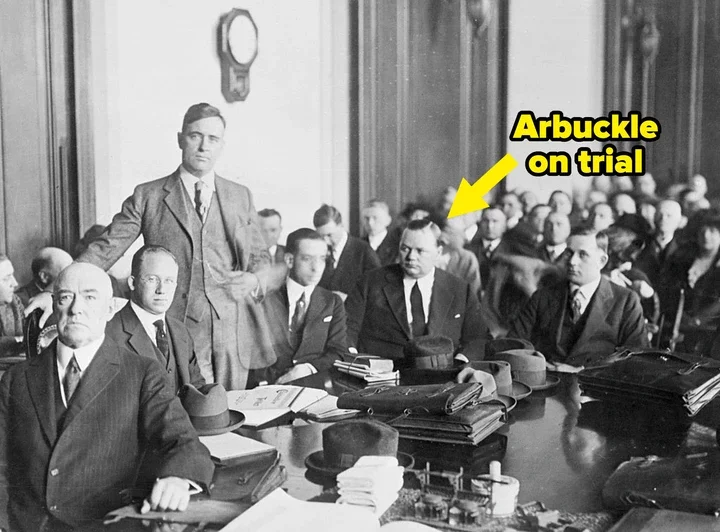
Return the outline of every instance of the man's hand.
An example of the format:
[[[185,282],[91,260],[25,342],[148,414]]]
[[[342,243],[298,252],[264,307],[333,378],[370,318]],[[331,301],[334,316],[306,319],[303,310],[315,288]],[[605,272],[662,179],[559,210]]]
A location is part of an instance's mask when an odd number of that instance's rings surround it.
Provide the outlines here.
[[[276,384],[284,384],[297,379],[308,376],[313,374],[313,370],[311,365],[307,363],[303,363],[295,366],[291,369],[282,375],[276,380]]]
[[[259,279],[252,273],[241,271],[231,271],[224,274],[224,282],[228,283],[232,297],[237,300],[243,299],[259,287]]]
[[[43,313],[39,321],[40,328],[44,326],[48,318],[52,315],[53,309],[53,304],[52,295],[48,292],[41,292],[31,299],[24,312],[25,317],[29,316],[31,312],[38,308],[42,309]]]
[[[144,500],[141,508],[140,513],[144,514],[151,510],[155,511],[157,510],[186,511],[190,499],[189,482],[184,479],[176,477],[167,477],[156,480],[149,498]]]

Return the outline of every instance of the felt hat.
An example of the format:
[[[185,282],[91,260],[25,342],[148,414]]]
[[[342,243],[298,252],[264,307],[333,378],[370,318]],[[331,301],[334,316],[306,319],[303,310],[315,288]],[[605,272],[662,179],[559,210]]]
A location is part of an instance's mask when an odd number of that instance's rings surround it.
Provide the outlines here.
[[[512,397],[518,400],[523,399],[532,393],[530,386],[520,381],[512,379],[511,368],[510,364],[504,361],[497,360],[493,361],[483,361],[470,363],[472,368],[484,371],[491,374],[495,381],[498,394]]]
[[[526,340],[518,338],[497,338],[489,341],[485,347],[485,359],[490,360],[496,354],[500,352],[516,349],[535,349],[532,343]]]
[[[546,373],[546,363],[544,355],[538,351],[531,349],[513,349],[500,352],[495,354],[491,357],[485,357],[510,363],[512,377],[530,386],[533,391],[538,391],[548,389],[557,385],[560,380],[558,376],[548,376]]]
[[[403,349],[404,357],[401,369],[402,382],[409,384],[428,384],[441,383],[454,380],[462,366],[454,362],[454,344],[450,338],[443,336],[424,335],[414,338]]]
[[[334,476],[353,466],[360,457],[368,455],[375,456],[390,456],[397,457],[399,464],[406,468],[412,467],[414,461],[411,455],[398,452],[399,432],[394,428],[377,420],[367,419],[354,419],[338,422],[324,429],[322,433],[323,449],[310,454],[305,460],[305,464],[310,472],[323,476]]]
[[[245,415],[238,411],[229,410],[226,391],[222,385],[213,382],[197,388],[191,384],[185,384],[180,391],[181,402],[188,414],[192,424],[200,436],[207,436],[220,434],[234,430],[240,427],[245,420]]]
[[[475,375],[482,387],[482,391],[478,399],[478,402],[484,402],[499,401],[504,405],[507,411],[512,410],[517,405],[517,401],[513,396],[499,394],[497,388],[497,384],[492,374],[482,370],[477,370]]]

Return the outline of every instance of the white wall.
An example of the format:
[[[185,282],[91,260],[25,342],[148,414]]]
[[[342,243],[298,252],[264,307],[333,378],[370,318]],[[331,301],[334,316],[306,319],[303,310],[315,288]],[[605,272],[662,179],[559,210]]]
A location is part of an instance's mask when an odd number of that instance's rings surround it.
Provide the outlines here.
[[[596,0],[511,0],[509,22],[508,117],[508,136],[519,110],[532,110],[537,117],[546,116],[553,110],[561,110],[565,116],[601,116],[603,112],[603,51],[604,3]],[[518,187],[535,191],[541,201],[545,201],[554,189],[581,192],[591,185],[591,179],[576,174],[570,177],[532,177],[525,172],[525,159],[534,151],[566,151],[573,157],[578,147],[587,146],[596,152],[600,147],[598,143],[524,142],[508,142],[508,150],[518,161],[518,167],[507,179],[508,189]]]
[[[323,202],[331,202],[346,213],[349,204],[348,95],[348,3],[334,0],[243,0],[105,0],[92,3],[93,37],[93,71],[97,212],[98,221],[106,224],[138,183],[172,173],[181,160],[175,133],[179,130],[186,108],[203,100],[219,107],[228,121],[225,150],[216,168],[219,174],[247,185],[254,194],[256,208],[274,207],[283,214],[286,229],[311,225],[313,211]],[[236,6],[249,10],[259,30],[259,53],[250,71],[251,92],[245,102],[227,103],[222,96],[216,30],[220,17]]]

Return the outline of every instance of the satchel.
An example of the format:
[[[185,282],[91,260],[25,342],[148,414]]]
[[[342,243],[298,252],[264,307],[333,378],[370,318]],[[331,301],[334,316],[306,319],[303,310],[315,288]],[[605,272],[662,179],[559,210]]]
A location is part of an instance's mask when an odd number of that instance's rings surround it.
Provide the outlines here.
[[[637,506],[706,514],[713,514],[720,509],[720,452],[715,450],[709,452],[671,458],[660,458],[656,456],[633,458],[621,464],[610,477],[603,488],[602,497],[606,506],[613,509],[625,510]]]
[[[478,397],[482,391],[482,386],[477,383],[466,383],[462,384],[446,383],[435,385],[401,386],[382,386],[364,389],[344,394],[339,397],[337,403],[338,408],[345,409],[354,409],[364,411],[370,414],[399,414],[407,412],[422,412],[430,414],[453,414]]]

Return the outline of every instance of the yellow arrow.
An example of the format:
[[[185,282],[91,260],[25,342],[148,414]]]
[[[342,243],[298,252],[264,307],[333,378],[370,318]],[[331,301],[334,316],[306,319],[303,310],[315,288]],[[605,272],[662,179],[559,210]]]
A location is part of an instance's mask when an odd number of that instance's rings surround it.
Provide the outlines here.
[[[459,216],[472,212],[488,208],[489,204],[484,200],[483,196],[491,190],[515,168],[518,163],[511,154],[507,154],[491,168],[472,185],[464,178],[462,178],[459,188],[449,212],[448,218]]]

